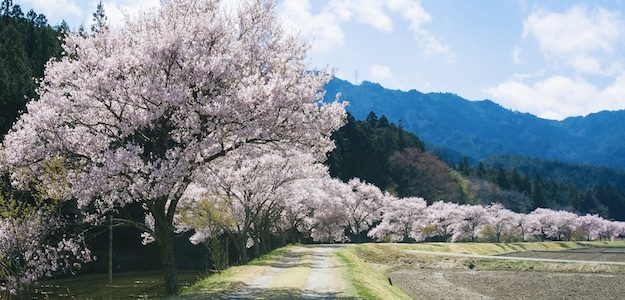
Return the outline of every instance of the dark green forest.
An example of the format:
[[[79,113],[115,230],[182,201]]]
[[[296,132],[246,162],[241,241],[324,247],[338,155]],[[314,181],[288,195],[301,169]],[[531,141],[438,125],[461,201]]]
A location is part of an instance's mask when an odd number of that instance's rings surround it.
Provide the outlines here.
[[[46,17],[31,10],[25,13],[18,4],[14,5],[11,0],[3,0],[0,9],[0,132],[3,136],[7,132],[20,113],[24,111],[27,100],[35,97],[36,82],[35,78],[42,78],[46,62],[52,58],[58,57],[61,53],[61,38],[68,29],[66,23],[53,27],[48,24]]]
[[[530,197],[531,203],[531,208],[544,207],[574,211],[582,214],[589,213],[598,214],[607,218],[622,220],[625,218],[625,195],[623,187],[612,184],[611,178],[599,171],[605,168],[587,167],[597,172],[597,177],[591,178],[593,172],[586,173],[589,178],[585,181],[579,180],[580,176],[584,176],[584,171],[578,172],[571,171],[570,177],[557,172],[548,162],[535,167],[543,172],[537,172],[533,169],[508,167],[494,167],[481,163],[474,167],[469,166],[468,160],[463,160],[456,166],[458,171],[470,178],[479,178],[495,184],[505,190],[514,191]],[[606,168],[605,172],[609,173],[618,172]]]

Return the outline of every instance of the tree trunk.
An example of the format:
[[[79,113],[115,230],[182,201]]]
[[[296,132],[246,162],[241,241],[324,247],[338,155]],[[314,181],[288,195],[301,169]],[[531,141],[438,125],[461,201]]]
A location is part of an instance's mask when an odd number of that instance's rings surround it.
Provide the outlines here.
[[[247,246],[246,248],[247,242],[247,234],[242,234],[242,236],[238,238],[238,240],[236,244],[239,246],[240,256],[239,254],[241,264],[245,264],[247,263],[249,259],[247,253]]]
[[[225,250],[225,258],[226,266],[227,268],[230,264],[230,256],[229,247],[230,241],[227,236],[224,236]]]
[[[260,239],[258,237],[254,237],[254,257],[256,257],[256,258],[260,256]]]
[[[166,295],[173,295],[177,292],[178,288],[177,268],[176,266],[174,252],[174,234],[172,226],[167,222],[167,218],[164,216],[158,216],[154,215],[155,223],[155,229],[156,239],[160,246],[161,262],[164,274],[164,282]]]
[[[266,249],[265,253],[267,253],[271,251],[272,250],[271,239],[271,234],[267,230],[265,244]]]

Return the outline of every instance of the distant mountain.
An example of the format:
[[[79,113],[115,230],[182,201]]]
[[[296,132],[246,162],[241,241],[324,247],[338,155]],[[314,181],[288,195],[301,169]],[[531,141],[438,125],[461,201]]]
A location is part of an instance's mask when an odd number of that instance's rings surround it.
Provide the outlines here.
[[[591,114],[585,117],[574,117],[559,121],[542,119],[528,113],[522,113],[509,110],[489,100],[469,101],[457,95],[448,93],[423,93],[413,90],[407,92],[387,89],[378,84],[365,81],[358,85],[354,85],[344,80],[334,79],[326,85],[327,99],[334,99],[335,94],[341,92],[343,100],[348,100],[350,104],[347,109],[358,119],[362,120],[372,111],[388,117],[390,121],[399,124],[409,131],[414,133],[426,143],[467,155],[478,161],[491,156],[506,154],[527,156],[545,159],[614,167],[625,169],[625,111],[607,111]]]

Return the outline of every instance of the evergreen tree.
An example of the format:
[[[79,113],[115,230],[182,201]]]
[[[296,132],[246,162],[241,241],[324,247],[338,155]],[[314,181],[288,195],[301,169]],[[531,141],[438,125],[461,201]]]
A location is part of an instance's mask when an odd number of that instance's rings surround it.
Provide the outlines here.
[[[25,18],[20,5],[14,5],[12,0],[3,0],[0,6],[1,21],[0,32],[0,138],[4,135],[23,110],[24,112],[26,101],[35,97],[35,83],[33,78],[42,78],[46,62],[51,58],[59,56],[61,52],[59,32],[48,25],[46,16],[30,10]]]
[[[91,29],[92,33],[96,34],[106,30],[108,30],[108,20],[105,14],[105,13],[102,1],[100,1],[97,6],[96,10],[93,14],[93,18],[92,19],[94,23],[92,24]]]
[[[34,93],[34,83],[31,78],[32,76],[32,71],[29,65],[27,56],[22,41],[22,36],[12,23],[0,29],[0,133],[3,135],[7,132],[22,110],[24,110],[27,97],[32,97]]]
[[[510,182],[504,169],[500,168],[499,168],[497,172],[497,176],[496,183],[502,188],[507,190],[510,189]]]
[[[480,178],[484,179],[487,173],[486,169],[483,163],[480,162],[477,167],[476,171],[476,175],[479,179]]]
[[[538,177],[534,179],[532,186],[532,193],[531,197],[533,204],[533,208],[546,208],[547,206],[546,200],[545,200],[543,188],[539,178]]]
[[[14,5],[12,9],[11,10],[11,17],[15,19],[23,18],[24,16],[24,14],[22,10],[21,9],[20,5]]]
[[[1,4],[0,5],[0,14],[5,17],[9,17],[11,15],[13,4],[12,0],[3,0]]]
[[[56,27],[57,32],[63,36],[69,33],[70,31],[70,30],[69,26],[65,20],[62,20],[61,24]]]
[[[460,162],[458,166],[458,171],[462,174],[466,176],[470,176],[471,170],[468,157],[465,156]]]

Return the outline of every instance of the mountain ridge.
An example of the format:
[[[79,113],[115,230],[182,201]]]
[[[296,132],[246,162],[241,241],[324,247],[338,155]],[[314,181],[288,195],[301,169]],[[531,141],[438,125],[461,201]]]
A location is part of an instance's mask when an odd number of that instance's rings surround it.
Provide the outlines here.
[[[391,122],[397,123],[418,136],[426,143],[456,151],[477,160],[481,160],[491,156],[506,154],[527,156],[545,159],[587,164],[625,169],[625,111],[604,111],[590,114],[583,117],[570,117],[560,121],[543,119],[531,114],[508,109],[488,99],[473,101],[452,93],[423,93],[416,90],[405,91],[386,89],[381,84],[365,81],[359,85],[354,85],[344,80],[335,78],[326,85],[327,99],[334,99],[334,95],[340,92],[343,99],[350,103],[347,109],[358,119],[364,119],[370,111],[387,116]]]

